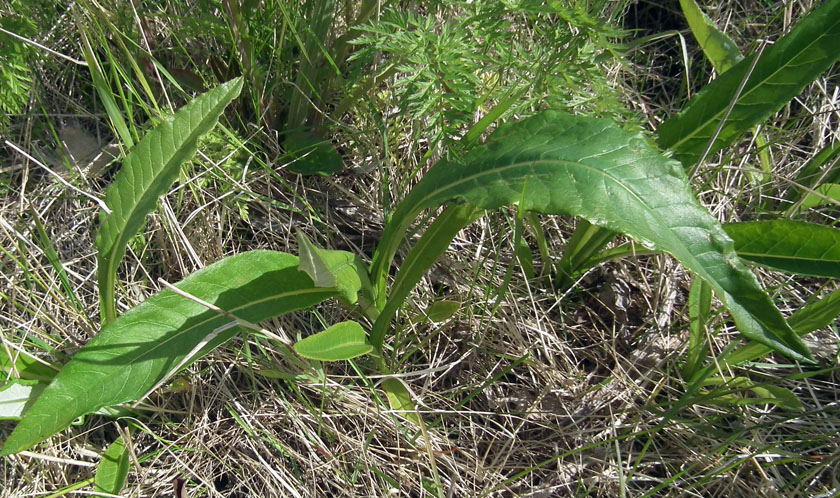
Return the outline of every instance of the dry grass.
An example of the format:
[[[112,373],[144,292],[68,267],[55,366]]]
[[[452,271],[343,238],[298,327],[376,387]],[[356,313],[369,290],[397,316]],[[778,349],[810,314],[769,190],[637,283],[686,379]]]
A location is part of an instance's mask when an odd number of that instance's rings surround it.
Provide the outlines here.
[[[250,335],[237,338],[183,372],[181,388],[161,389],[145,400],[137,416],[119,423],[94,415],[30,452],[4,459],[0,476],[0,497],[45,496],[91,480],[104,449],[129,425],[136,428],[130,440],[131,468],[123,496],[170,496],[176,483],[186,480],[187,496],[236,497],[269,496],[606,496],[825,496],[840,489],[840,406],[835,368],[797,379],[769,363],[753,367],[752,375],[795,392],[806,408],[801,414],[768,405],[733,406],[699,394],[681,410],[669,411],[687,395],[678,370],[687,337],[684,305],[691,277],[664,255],[612,263],[592,271],[561,299],[544,281],[530,281],[515,270],[508,291],[499,296],[508,268],[515,263],[507,213],[495,213],[464,230],[420,286],[402,318],[418,313],[438,297],[462,302],[460,311],[444,324],[408,323],[394,346],[425,426],[422,430],[387,408],[376,377],[360,378],[366,364],[329,364],[322,383],[297,374],[279,345]],[[296,253],[295,231],[304,230],[321,244],[369,255],[382,229],[381,140],[348,128],[340,138],[349,172],[335,178],[301,178],[282,172],[282,164],[250,162],[247,176],[239,168],[248,154],[214,142],[209,145],[233,153],[240,166],[217,163],[225,154],[198,155],[183,183],[167,196],[123,265],[119,310],[125,310],[158,289],[157,278],[174,281],[227,255],[261,247]],[[94,240],[96,207],[55,181],[37,165],[6,148],[5,195],[0,200],[0,328],[6,353],[28,352],[57,366],[98,331]],[[838,138],[837,71],[821,79],[766,127],[776,165],[774,184],[760,189],[782,198],[789,178],[827,141]],[[696,179],[702,199],[722,221],[754,217],[764,194],[743,175],[753,159],[745,148],[737,158],[715,158]],[[106,122],[67,97],[79,91],[70,66],[60,62],[43,67],[38,89],[50,113],[68,117],[93,136]],[[669,69],[649,65],[660,59],[652,55],[641,63],[650,81],[623,81],[631,105],[652,117],[673,104],[662,101],[681,80]],[[345,318],[335,307],[323,306],[314,314],[294,314],[264,324],[274,332],[296,336]],[[7,138],[30,153],[51,148],[43,116],[33,115],[18,124]],[[782,289],[786,312],[798,308],[815,290],[815,284],[763,272],[765,285]],[[390,171],[391,179],[414,169],[421,154],[416,143],[402,142],[396,155],[406,171]],[[542,220],[558,255],[574,221]],[[837,331],[821,333],[816,351],[826,364],[836,365]],[[78,188],[101,199],[109,177],[76,177]],[[40,220],[68,278],[63,287],[34,220]],[[740,18],[758,7],[731,2],[714,14],[716,19]],[[723,348],[736,334],[718,317],[714,349]],[[270,138],[256,134],[247,145],[259,158]],[[54,47],[71,55],[76,49],[50,37]],[[834,211],[819,211],[813,218],[833,223]],[[738,36],[753,36],[755,25],[739,26]],[[791,4],[794,20],[804,7]],[[58,128],[68,119],[49,117]],[[90,495],[90,485],[73,492]]]

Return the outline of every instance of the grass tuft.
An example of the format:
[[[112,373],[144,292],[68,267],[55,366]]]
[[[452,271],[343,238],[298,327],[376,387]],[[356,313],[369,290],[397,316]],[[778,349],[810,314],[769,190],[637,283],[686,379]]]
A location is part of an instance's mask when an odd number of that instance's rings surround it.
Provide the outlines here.
[[[39,45],[0,33],[0,361],[3,386],[17,379],[47,380],[100,330],[94,234],[98,207],[117,165],[96,155],[121,157],[160,117],[216,84],[243,74],[247,89],[206,139],[130,246],[117,278],[117,311],[122,313],[160,289],[159,279],[174,282],[230,254],[263,248],[297,253],[297,233],[303,233],[320,247],[352,251],[369,261],[393,207],[437,158],[464,153],[467,132],[482,136],[495,127],[473,128],[495,108],[499,123],[551,108],[620,119],[626,128],[653,130],[715,76],[681,17],[679,2],[419,2],[323,2],[250,1],[77,2],[72,5],[11,0],[0,7],[0,27]],[[568,290],[558,290],[549,274],[576,228],[574,219],[534,216],[518,227],[516,210],[497,211],[462,230],[400,311],[389,353],[417,408],[416,415],[392,411],[367,358],[314,365],[296,358],[279,342],[244,333],[192,365],[119,420],[94,414],[32,450],[1,459],[1,496],[50,496],[91,491],[96,468],[109,444],[131,427],[130,468],[123,496],[166,496],[182,482],[189,496],[531,496],[835,496],[839,491],[838,330],[835,322],[806,338],[821,366],[810,370],[775,355],[709,372],[789,391],[802,409],[767,402],[734,382],[693,386],[682,374],[689,338],[689,276],[677,262],[660,255],[626,257],[589,270]],[[722,222],[789,217],[836,227],[837,202],[792,209],[811,185],[797,176],[813,158],[839,141],[838,68],[832,68],[759,128],[758,134],[708,158],[692,179],[701,202]],[[815,2],[720,1],[700,7],[747,53],[758,39],[779,39]],[[284,142],[295,132],[309,133],[339,153],[345,169],[333,177],[292,174]],[[836,289],[836,284],[759,269],[755,273],[786,316]],[[334,305],[262,322],[267,331],[297,340],[349,317]],[[705,328],[712,356],[741,343],[716,300]],[[428,319],[429,306],[441,300],[458,302],[457,311],[439,322]],[[9,436],[15,422],[0,421],[0,440]],[[524,252],[533,259],[534,274],[521,269]],[[836,153],[820,171],[836,172]],[[88,143],[87,154],[72,153]]]

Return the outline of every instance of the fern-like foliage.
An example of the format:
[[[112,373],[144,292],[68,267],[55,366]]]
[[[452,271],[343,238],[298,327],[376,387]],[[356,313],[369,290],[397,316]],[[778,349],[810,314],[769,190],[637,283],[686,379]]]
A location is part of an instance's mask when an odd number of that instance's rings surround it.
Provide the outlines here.
[[[9,115],[22,113],[26,107],[30,97],[32,77],[28,60],[31,48],[8,34],[0,32],[0,132],[9,124]],[[32,19],[20,14],[15,15],[4,12],[0,17],[0,27],[7,31],[24,36],[33,36],[36,32],[36,27]],[[13,2],[10,8],[15,7],[22,2]]]
[[[606,79],[605,62],[616,62],[617,55],[613,43],[622,33],[592,13],[601,10],[598,6],[562,6],[557,2],[476,0],[449,2],[426,2],[421,9],[410,11],[400,8],[387,8],[379,18],[358,28],[363,32],[352,42],[358,46],[352,58],[365,65],[377,58],[384,71],[394,71],[393,97],[402,115],[417,122],[417,138],[428,139],[430,144],[457,153],[460,138],[476,119],[487,112],[499,99],[513,91],[522,90],[526,93],[507,111],[506,115],[529,115],[543,108],[574,110],[583,114],[616,116],[623,107]],[[521,30],[523,18],[529,29]]]

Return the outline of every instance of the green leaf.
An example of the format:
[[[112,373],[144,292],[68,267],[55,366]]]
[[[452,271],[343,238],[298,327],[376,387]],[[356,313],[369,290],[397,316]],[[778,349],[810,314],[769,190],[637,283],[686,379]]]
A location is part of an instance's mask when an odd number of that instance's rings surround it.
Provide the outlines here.
[[[291,135],[282,143],[287,155],[286,160],[289,161],[288,170],[299,174],[316,174],[326,176],[340,172],[343,168],[343,162],[335,148],[328,142],[309,133],[302,132]]]
[[[798,173],[793,183],[798,186],[803,186],[808,189],[817,189],[821,183],[836,183],[840,174],[840,161],[835,160],[840,154],[840,140],[836,140],[823,148],[807,162]],[[797,209],[797,202],[806,191],[796,188],[797,189],[790,189],[786,199],[794,204],[786,213],[788,216]]]
[[[832,278],[840,278],[840,230],[826,226],[797,221],[781,220],[733,223],[724,225],[726,231],[734,241],[736,251],[740,257],[756,264],[780,271],[803,275]]]
[[[370,353],[375,348],[366,342],[366,334],[360,324],[354,321],[346,321],[333,325],[323,331],[307,337],[297,342],[294,346],[294,350],[301,356],[308,359],[323,361],[337,361],[346,360]]]
[[[802,336],[830,325],[836,317],[840,316],[840,289],[839,289],[826,296],[801,308],[789,317],[788,321],[790,325],[798,335]]]
[[[804,411],[804,407],[801,402],[793,392],[789,389],[774,385],[753,383],[749,388],[758,398],[756,402],[760,400],[764,403],[771,404],[792,411]]]
[[[0,388],[0,420],[19,420],[36,400],[41,393],[46,387],[47,383],[40,381],[15,379]]]
[[[385,273],[406,231],[419,213],[451,200],[461,201],[485,209],[492,209],[522,201],[522,208],[548,214],[579,215],[592,223],[630,236],[649,248],[670,253],[686,267],[708,282],[729,310],[742,334],[797,359],[811,361],[809,351],[791,329],[751,272],[738,259],[731,239],[719,224],[695,199],[682,169],[677,162],[665,158],[651,147],[640,134],[623,131],[607,120],[579,117],[553,112],[546,112],[528,119],[499,127],[484,146],[475,149],[458,162],[444,160],[434,165],[397,208],[387,226],[373,260],[371,270],[379,296],[384,295]]]
[[[840,185],[833,183],[825,183],[816,188],[813,193],[809,193],[803,200],[801,204],[801,209],[807,209],[830,204],[840,204]]]
[[[830,67],[840,56],[840,0],[827,0],[808,14],[787,35],[765,48],[753,69],[754,55],[741,61],[702,89],[679,115],[664,122],[657,131],[659,147],[675,150],[675,156],[687,167],[693,167],[708,149],[713,153],[730,144],[745,132],[768,117],[798,95],[802,89]],[[745,83],[738,99],[729,113],[730,104],[745,78]],[[710,148],[710,143],[725,116],[725,122]]]
[[[379,315],[379,311],[373,304],[373,288],[369,278],[366,265],[359,256],[345,251],[321,249],[315,246],[303,233],[299,231],[298,240],[300,261],[299,270],[308,274],[318,287],[333,288],[339,292],[339,300],[348,307],[358,304],[363,314],[374,322]]]
[[[41,361],[37,360],[24,351],[16,351],[3,348],[0,351],[0,371],[12,378],[16,377],[29,380],[52,380],[60,368],[47,366]]]
[[[788,322],[798,336],[804,336],[814,331],[829,325],[840,315],[840,288],[827,296],[803,307],[789,317]],[[756,342],[752,342],[719,359],[720,366],[735,365],[760,358],[771,352],[771,348]]]
[[[757,397],[749,398],[728,394],[717,396],[716,404],[735,406],[766,404],[772,404],[793,411],[803,411],[804,407],[795,394],[788,389],[763,383],[757,383],[748,378],[740,377],[716,377],[708,378],[702,381],[702,385],[720,385],[734,392],[752,391]]]
[[[308,274],[316,286],[332,288],[336,287],[338,279],[334,266],[336,264],[340,266],[345,263],[344,258],[336,262],[334,257],[328,261],[326,255],[322,254],[321,249],[314,246],[304,233],[298,232],[297,237],[299,248],[299,260],[300,258],[299,270]]]
[[[125,483],[129,468],[129,452],[122,437],[118,437],[114,442],[110,444],[103,456],[97,468],[94,480],[95,491],[101,493],[108,493],[114,495],[119,495]]]
[[[386,394],[390,406],[392,410],[399,411],[401,416],[419,426],[421,422],[410,393],[402,381],[396,378],[387,378],[381,385]]]
[[[359,292],[366,284],[369,288],[369,281],[364,264],[357,255],[344,251],[322,249],[313,245],[303,232],[298,232],[297,236],[299,248],[299,255],[300,259],[299,270],[305,272],[318,287],[335,288],[349,306],[357,302]]]
[[[242,78],[237,78],[219,86],[194,100],[166,119],[151,131],[130,151],[114,181],[107,190],[105,201],[112,213],[100,213],[100,227],[96,239],[98,254],[98,282],[104,323],[112,321],[116,316],[114,305],[114,281],[117,269],[125,253],[128,241],[137,234],[145,220],[145,216],[154,210],[159,197],[166,193],[179,174],[181,164],[192,157],[197,148],[198,140],[213,128],[225,107],[239,94],[242,86]]]
[[[711,61],[718,73],[723,73],[744,58],[736,44],[724,33],[718,29],[693,0],[680,0],[681,7],[691,30],[707,58]]]
[[[237,331],[236,322],[166,289],[149,298],[108,325],[74,356],[38,399],[6,442],[0,455],[16,453],[30,447],[67,427],[75,418],[107,406],[136,401],[175,373],[233,336]],[[304,309],[336,295],[335,290],[316,287],[307,275],[297,270],[298,258],[288,254],[270,251],[253,251],[224,259],[193,274],[177,285],[179,289],[231,313],[239,319],[255,322],[296,310]]]
[[[456,313],[460,309],[461,303],[455,301],[443,300],[435,302],[426,309],[426,314],[431,321],[437,323],[442,322],[448,319]]]

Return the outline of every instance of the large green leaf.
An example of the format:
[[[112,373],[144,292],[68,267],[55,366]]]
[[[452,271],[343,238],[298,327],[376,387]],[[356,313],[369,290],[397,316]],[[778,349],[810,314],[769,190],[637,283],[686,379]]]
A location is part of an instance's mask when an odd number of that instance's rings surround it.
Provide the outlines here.
[[[730,144],[744,132],[762,121],[795,97],[803,88],[831,66],[840,56],[840,0],[827,0],[804,18],[785,36],[765,49],[757,62],[754,55],[741,61],[704,88],[691,100],[688,107],[677,116],[663,123],[657,131],[659,146],[675,150],[675,157],[688,167],[693,166],[707,150],[713,153]],[[729,104],[747,79],[734,106]],[[719,125],[725,117],[725,122],[716,136]]]
[[[840,278],[840,230],[826,226],[791,220],[764,221],[733,223],[725,225],[725,229],[735,243],[735,249],[740,257],[754,263],[777,270],[797,274],[831,278]]]
[[[230,338],[238,331],[234,321],[192,301],[167,290],[154,295],[107,326],[83,348],[61,371],[32,406],[6,442],[0,455],[6,455],[24,450],[65,428],[76,418],[104,407],[138,400],[170,375]],[[307,308],[337,294],[333,289],[316,287],[306,274],[297,270],[298,258],[288,254],[270,251],[253,251],[224,259],[197,272],[178,284],[179,289],[235,315],[238,319],[256,322],[292,311]]]
[[[523,209],[545,213],[581,216],[592,223],[630,236],[650,248],[668,252],[709,283],[730,311],[740,331],[747,337],[763,343],[794,358],[810,360],[810,353],[759,285],[756,278],[738,259],[731,239],[716,220],[694,198],[682,168],[653,149],[640,134],[621,130],[608,120],[579,117],[553,112],[546,112],[532,118],[499,127],[484,146],[475,149],[460,162],[441,161],[432,168],[400,204],[385,230],[371,268],[378,294],[384,295],[385,273],[406,231],[420,212],[451,200],[459,200],[487,210],[520,202]]]
[[[112,321],[116,316],[114,305],[114,281],[117,269],[125,253],[128,241],[140,230],[147,214],[154,210],[159,197],[166,192],[178,176],[181,164],[193,156],[199,139],[213,128],[225,107],[239,94],[242,86],[241,78],[237,78],[219,86],[194,100],[163,121],[147,134],[128,155],[114,181],[107,190],[105,201],[111,212],[101,213],[99,230],[96,240],[98,252],[98,280],[103,318],[106,323]]]
[[[786,104],[803,87],[815,79],[839,56],[834,48],[837,44],[840,27],[837,22],[840,0],[829,0],[819,9],[800,22],[791,33],[766,50],[756,65],[757,72],[750,72],[754,57],[742,61],[705,88],[692,99],[682,113],[667,120],[657,130],[657,140],[660,147],[673,149],[676,157],[681,160],[686,168],[693,168],[705,151],[722,118],[727,115],[726,125],[709,152],[714,152],[734,141],[737,137]],[[561,288],[570,286],[574,277],[593,265],[600,258],[584,253],[581,258],[573,258],[564,253],[560,266]],[[801,183],[809,176],[812,188],[820,168],[837,150],[829,147],[803,169],[803,176],[796,180]],[[752,76],[745,84],[737,105],[729,106],[748,72]],[[609,242],[609,235],[600,228],[595,234],[588,233],[588,238]],[[725,52],[733,48],[718,38],[714,43]],[[788,199],[795,201],[800,197],[795,191]],[[708,57],[717,59],[721,52],[712,55],[707,51]],[[755,140],[762,140],[760,133]],[[828,175],[824,181],[832,181]],[[685,5],[688,1],[680,0]]]

